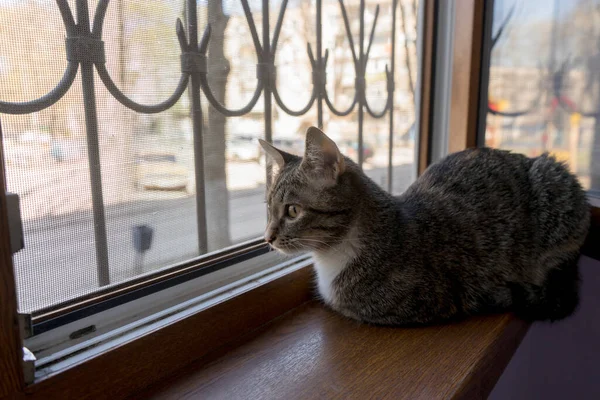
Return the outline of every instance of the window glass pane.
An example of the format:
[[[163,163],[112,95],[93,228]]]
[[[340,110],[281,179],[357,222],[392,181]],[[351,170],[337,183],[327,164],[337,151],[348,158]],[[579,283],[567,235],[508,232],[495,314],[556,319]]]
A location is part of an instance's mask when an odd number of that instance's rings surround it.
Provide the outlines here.
[[[551,1],[533,0],[498,0],[494,1],[491,59],[489,73],[489,98],[485,145],[512,150],[532,157],[547,151],[568,164],[572,171],[576,172],[586,189],[600,190],[600,62],[600,3],[592,0],[555,0]]]
[[[181,85],[180,42],[175,30],[178,17],[184,22],[184,40],[188,40],[186,1],[111,0],[108,5],[102,31],[107,75],[99,68],[80,68],[63,98],[37,110],[27,106],[0,109],[4,156],[9,191],[20,194],[25,233],[25,248],[14,256],[20,311],[35,312],[157,270],[173,268],[196,257],[262,236],[266,221],[265,193],[266,181],[265,158],[256,139],[266,137],[264,88],[256,96],[258,59],[252,32],[240,0],[196,1],[199,41],[208,22],[212,28],[207,50],[207,79],[212,95],[207,97],[205,86],[199,90],[201,117],[194,128],[191,86]],[[394,123],[390,130],[389,113],[378,119],[363,110],[364,170],[381,186],[389,188],[389,136],[393,134],[392,191],[400,194],[415,178],[415,90],[417,83],[417,0],[399,0],[396,12],[396,31],[392,31],[393,0],[366,1],[364,46],[366,51],[378,3],[380,7],[366,70],[366,100],[374,114],[387,107],[386,65],[391,69],[392,37],[395,33],[395,60]],[[0,101],[14,103],[35,100],[56,88],[68,67],[64,40],[68,35],[56,1],[0,0]],[[305,109],[313,96],[313,69],[307,53],[307,42],[316,56],[317,1],[288,1],[274,59],[277,94],[286,107],[303,115],[292,115],[271,96],[272,139],[276,147],[302,155],[305,129],[318,123],[318,100]],[[332,104],[341,112],[351,106],[356,92],[355,65],[338,0],[322,0],[322,50],[328,49],[326,89]],[[346,154],[357,161],[359,120],[357,105],[347,116],[336,116],[323,101],[322,126]],[[344,1],[357,56],[359,50],[360,0]],[[261,44],[264,11],[260,0],[247,1]],[[269,32],[272,39],[282,1],[269,2]],[[211,97],[231,110],[242,109],[256,99],[254,105],[233,117],[210,105]],[[93,21],[99,1],[69,0],[74,15],[77,3],[86,3]],[[107,88],[108,78],[123,94],[125,106]],[[164,107],[146,108],[167,101],[176,94],[182,94]],[[199,152],[195,136],[202,139],[203,153]]]

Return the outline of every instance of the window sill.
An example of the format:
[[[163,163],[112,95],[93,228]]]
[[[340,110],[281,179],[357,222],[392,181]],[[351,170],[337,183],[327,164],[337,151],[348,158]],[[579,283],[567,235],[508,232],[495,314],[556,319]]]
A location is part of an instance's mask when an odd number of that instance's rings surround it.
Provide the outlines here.
[[[179,374],[156,384],[135,397],[163,399],[188,398],[222,398],[233,399],[266,398],[303,399],[310,398],[405,398],[409,399],[454,398],[470,399],[487,397],[527,331],[529,324],[509,314],[473,318],[457,324],[408,329],[375,327],[360,324],[339,316],[313,301],[300,307],[223,349],[218,350],[192,364]]]
[[[144,334],[98,354],[75,363],[59,373],[50,374],[42,379],[22,389],[20,398],[36,399],[63,398],[91,399],[104,398],[120,399],[135,394],[140,390],[164,379],[214,351],[257,329],[287,312],[296,308],[312,299],[312,266],[294,267],[284,274],[276,273],[272,280],[265,278],[258,281],[256,286],[246,291],[239,291],[203,310],[181,317],[177,316],[164,327],[150,329]]]

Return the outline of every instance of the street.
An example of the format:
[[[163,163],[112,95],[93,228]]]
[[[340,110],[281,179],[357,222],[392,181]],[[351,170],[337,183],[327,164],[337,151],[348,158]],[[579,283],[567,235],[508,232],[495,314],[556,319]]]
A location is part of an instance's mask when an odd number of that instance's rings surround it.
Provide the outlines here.
[[[25,248],[14,256],[14,261],[21,312],[29,312],[97,290],[97,275],[92,215],[90,210],[61,215],[57,222],[57,216],[25,221]],[[133,247],[132,230],[135,225],[145,224],[152,227],[154,232],[152,246],[143,258],[143,271],[146,272],[175,265],[198,255],[195,201],[193,196],[179,198],[114,204],[106,206],[110,273],[112,283],[121,282],[140,273],[136,265],[136,254]],[[264,202],[264,185],[255,188],[231,190],[229,202],[230,221],[229,232],[232,245],[261,236],[266,222],[266,208]],[[413,167],[409,164],[394,167],[394,192],[403,191],[412,180]],[[386,186],[387,168],[379,167],[364,171],[378,184]]]

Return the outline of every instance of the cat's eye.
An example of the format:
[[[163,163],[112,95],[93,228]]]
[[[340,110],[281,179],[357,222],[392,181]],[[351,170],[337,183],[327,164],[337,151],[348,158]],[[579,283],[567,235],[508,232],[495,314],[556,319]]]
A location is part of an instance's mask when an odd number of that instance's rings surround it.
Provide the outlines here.
[[[295,218],[298,216],[300,209],[300,207],[296,205],[288,205],[286,209],[286,215],[290,218]]]

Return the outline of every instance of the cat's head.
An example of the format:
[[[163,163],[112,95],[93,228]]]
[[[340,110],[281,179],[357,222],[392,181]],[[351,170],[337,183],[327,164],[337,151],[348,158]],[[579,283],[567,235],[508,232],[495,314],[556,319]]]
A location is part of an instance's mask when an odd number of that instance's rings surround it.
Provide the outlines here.
[[[353,175],[358,167],[341,154],[336,144],[316,127],[311,127],[307,130],[304,156],[300,157],[281,151],[264,141],[260,141],[263,148],[278,170],[267,193],[268,215],[268,223],[265,233],[265,240],[282,253],[291,253],[308,250],[317,251],[326,251],[342,241],[351,228],[354,219],[356,194],[353,188]]]

